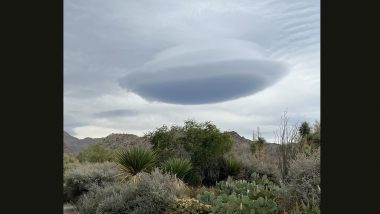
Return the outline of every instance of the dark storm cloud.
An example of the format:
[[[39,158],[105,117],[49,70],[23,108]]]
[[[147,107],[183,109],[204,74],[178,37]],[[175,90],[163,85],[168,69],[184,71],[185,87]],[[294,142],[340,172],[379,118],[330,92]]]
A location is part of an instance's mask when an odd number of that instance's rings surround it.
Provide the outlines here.
[[[228,60],[224,61],[205,63],[194,65],[171,67],[158,70],[152,70],[136,72],[130,74],[120,80],[120,86],[140,95],[146,99],[170,103],[183,104],[202,104],[219,102],[242,97],[255,93],[273,84],[285,74],[287,69],[285,64],[274,61],[264,60]]]

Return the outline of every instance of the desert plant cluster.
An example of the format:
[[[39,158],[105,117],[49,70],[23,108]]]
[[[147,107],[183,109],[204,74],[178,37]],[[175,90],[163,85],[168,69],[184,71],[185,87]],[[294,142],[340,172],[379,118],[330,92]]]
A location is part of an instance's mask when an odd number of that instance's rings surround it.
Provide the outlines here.
[[[306,122],[300,125],[288,126],[288,119],[285,113],[281,120],[281,124],[276,135],[276,147],[271,148],[264,138],[257,132],[258,136],[253,139],[251,144],[234,143],[228,134],[222,132],[211,122],[200,123],[191,120],[186,122],[181,126],[163,126],[145,135],[151,146],[136,146],[129,148],[112,149],[103,148],[98,145],[87,148],[77,155],[64,154],[64,202],[73,204],[77,213],[86,214],[143,213],[225,213],[260,214],[291,213],[295,214],[308,213],[320,213],[320,124],[316,122],[312,127]],[[273,150],[273,155],[268,155],[269,148]]]

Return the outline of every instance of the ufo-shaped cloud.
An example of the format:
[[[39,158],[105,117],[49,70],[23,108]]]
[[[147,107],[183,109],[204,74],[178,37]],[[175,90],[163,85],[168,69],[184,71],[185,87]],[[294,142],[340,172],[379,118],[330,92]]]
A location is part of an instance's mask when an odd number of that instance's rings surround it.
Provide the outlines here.
[[[139,95],[147,100],[178,104],[203,104],[221,102],[238,98],[250,95],[262,90],[271,85],[281,78],[287,72],[287,66],[283,63],[271,60],[265,59],[259,48],[253,43],[236,40],[215,40],[211,41],[181,45],[162,52],[151,61],[138,70],[130,73],[118,81],[119,85],[124,88]]]
[[[267,87],[277,81],[285,72],[286,68],[284,64],[272,61],[258,60],[231,60],[194,65],[173,67],[152,72],[134,72],[120,80],[120,85],[125,87],[131,91],[149,100],[155,100],[169,103],[186,104],[199,104],[220,102],[250,95]]]

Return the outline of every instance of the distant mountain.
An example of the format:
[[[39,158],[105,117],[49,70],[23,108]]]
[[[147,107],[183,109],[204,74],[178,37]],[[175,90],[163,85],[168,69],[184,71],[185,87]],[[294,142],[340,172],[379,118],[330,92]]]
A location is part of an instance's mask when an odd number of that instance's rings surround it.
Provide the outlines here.
[[[71,135],[64,131],[64,152],[69,153],[74,153],[76,154],[80,152],[80,150],[81,150],[91,144],[97,143],[99,142],[99,138],[89,138],[79,139],[75,137],[71,136]]]
[[[144,145],[149,147],[150,143],[145,140],[144,138],[131,134],[111,134],[106,137],[100,138],[89,138],[79,139],[72,136],[66,132],[64,132],[64,152],[69,153],[73,153],[77,154],[83,149],[87,147],[88,145],[93,144],[98,144],[111,149],[120,148],[124,147],[126,148],[130,146],[139,145]]]
[[[100,138],[89,138],[79,139],[72,136],[66,132],[64,132],[64,152],[73,153],[78,154],[81,150],[85,148],[91,144],[98,144],[107,148],[115,149],[116,148],[127,148],[131,146],[140,145],[151,147],[150,143],[142,137],[137,136],[132,134],[118,134],[112,133],[106,137]],[[250,150],[250,145],[252,141],[241,136],[235,131],[226,132],[231,138],[234,143],[245,150]],[[276,149],[279,144],[270,143],[266,143],[264,147],[264,152],[266,156],[272,157],[276,156]]]
[[[228,134],[229,134],[233,142],[235,142],[235,145],[233,146],[237,146],[241,148],[244,148],[244,150],[250,151],[250,146],[252,142],[252,140],[247,139],[241,136],[237,133],[235,131],[232,131],[228,132],[224,132]],[[264,146],[264,153],[266,158],[271,159],[275,159],[277,155],[277,149],[279,145],[280,144],[270,143],[265,143]]]
[[[112,149],[124,147],[125,148],[132,146],[138,145],[142,145],[150,147],[150,143],[143,138],[132,134],[115,134],[113,133],[104,138],[100,139],[98,144]]]

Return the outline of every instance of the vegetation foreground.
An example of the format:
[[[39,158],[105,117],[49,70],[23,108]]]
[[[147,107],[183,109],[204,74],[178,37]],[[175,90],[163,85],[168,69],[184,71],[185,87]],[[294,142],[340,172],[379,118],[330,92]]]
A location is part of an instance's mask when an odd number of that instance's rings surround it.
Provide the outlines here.
[[[64,202],[74,204],[77,213],[86,214],[145,213],[220,213],[224,214],[240,213],[244,214],[301,213],[320,213],[319,205],[320,201],[320,125],[316,122],[312,128],[305,122],[298,126],[289,126],[287,118],[285,114],[281,120],[281,124],[276,136],[276,140],[279,146],[275,157],[266,157],[264,152],[265,140],[257,130],[257,135],[249,146],[232,142],[229,135],[221,132],[211,123],[198,123],[194,121],[186,121],[183,126],[162,127],[144,136],[152,145],[135,146],[127,149],[111,149],[97,145],[92,145],[81,151],[78,155],[64,154]]]

